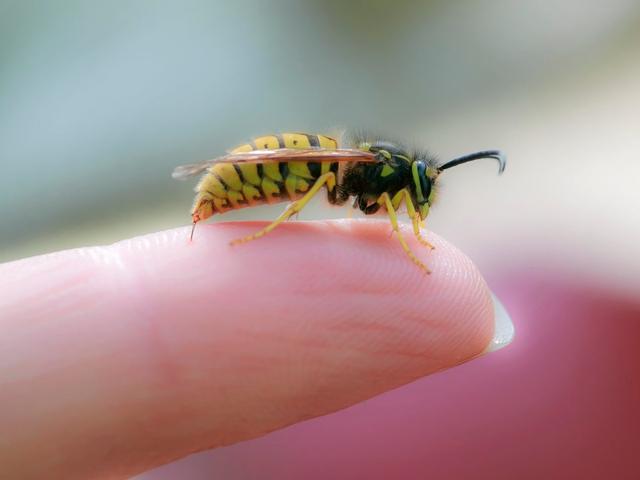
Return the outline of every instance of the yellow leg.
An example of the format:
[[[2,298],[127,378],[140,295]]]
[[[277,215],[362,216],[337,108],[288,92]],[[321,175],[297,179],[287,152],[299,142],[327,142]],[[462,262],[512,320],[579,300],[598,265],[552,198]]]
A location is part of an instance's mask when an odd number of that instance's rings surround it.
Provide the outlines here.
[[[392,204],[395,210],[398,209],[403,199],[407,209],[407,213],[412,222],[414,234],[417,239],[420,243],[433,250],[435,247],[422,236],[420,229],[424,224],[414,206],[411,197],[410,193],[407,189],[402,189],[392,198]]]
[[[230,244],[234,245],[251,241],[261,237],[265,235],[287,220],[301,211],[311,199],[322,187],[326,185],[329,191],[332,191],[336,184],[335,174],[331,171],[319,177],[314,184],[302,198],[290,204],[282,214],[278,218],[261,230],[251,235],[231,241]]]
[[[392,225],[392,228],[401,244],[403,249],[413,262],[427,274],[432,273],[415,255],[411,250],[402,235],[399,229],[396,212],[391,199],[386,191],[378,198],[377,202],[386,208],[390,220]]]

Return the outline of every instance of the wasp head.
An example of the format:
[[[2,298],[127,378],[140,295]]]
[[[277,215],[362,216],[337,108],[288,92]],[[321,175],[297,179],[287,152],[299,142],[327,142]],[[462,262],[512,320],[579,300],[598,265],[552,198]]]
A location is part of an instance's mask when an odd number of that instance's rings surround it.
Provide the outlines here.
[[[435,196],[435,188],[439,175],[445,170],[458,165],[479,159],[486,158],[491,158],[496,159],[499,163],[499,175],[504,171],[506,164],[506,157],[500,150],[488,150],[474,153],[455,158],[439,166],[435,166],[435,161],[427,156],[416,156],[416,160],[412,164],[412,189],[414,193],[419,213],[423,221],[428,215],[430,206],[434,200]]]

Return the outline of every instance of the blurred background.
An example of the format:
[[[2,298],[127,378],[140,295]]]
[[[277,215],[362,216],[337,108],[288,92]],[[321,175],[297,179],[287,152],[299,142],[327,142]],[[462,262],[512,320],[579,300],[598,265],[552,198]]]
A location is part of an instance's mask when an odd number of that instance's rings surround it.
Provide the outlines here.
[[[640,4],[635,0],[518,2],[505,0],[435,1],[162,1],[112,2],[0,0],[0,262],[82,245],[108,243],[139,234],[188,224],[193,182],[175,182],[169,177],[174,166],[213,157],[257,135],[286,131],[334,132],[344,128],[368,128],[428,149],[443,159],[487,147],[506,150],[510,163],[501,178],[491,162],[479,162],[448,172],[427,225],[471,255],[512,315],[518,336],[509,348],[453,370],[417,382],[344,411],[298,425],[253,441],[193,456],[138,477],[142,479],[367,478],[640,478],[640,170]],[[253,208],[225,216],[225,220],[273,218],[283,206]],[[346,217],[347,209],[332,209],[320,200],[300,218]]]

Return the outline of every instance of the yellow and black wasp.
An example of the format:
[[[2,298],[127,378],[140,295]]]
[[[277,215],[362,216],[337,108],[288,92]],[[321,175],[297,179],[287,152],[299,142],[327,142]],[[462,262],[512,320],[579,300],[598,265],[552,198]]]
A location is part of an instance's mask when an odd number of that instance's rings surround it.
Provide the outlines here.
[[[354,137],[347,148],[340,148],[336,139],[325,135],[301,133],[285,133],[278,135],[262,136],[231,150],[228,154],[212,160],[176,167],[172,177],[180,179],[205,172],[195,189],[197,193],[192,210],[193,226],[215,214],[265,203],[292,202],[276,220],[250,236],[234,240],[232,244],[246,242],[263,236],[302,210],[317,192],[326,187],[328,202],[334,205],[343,205],[353,196],[353,206],[368,215],[377,213],[381,209],[388,214],[393,229],[404,250],[414,263],[429,274],[429,269],[415,256],[402,236],[398,226],[397,213],[403,203],[412,222],[414,235],[425,246],[434,248],[421,234],[421,230],[435,196],[435,189],[439,175],[449,168],[478,159],[491,158],[498,160],[500,174],[506,166],[506,156],[498,150],[479,151],[439,164],[434,157],[422,152],[412,152],[397,144],[386,141],[372,141],[362,137]]]

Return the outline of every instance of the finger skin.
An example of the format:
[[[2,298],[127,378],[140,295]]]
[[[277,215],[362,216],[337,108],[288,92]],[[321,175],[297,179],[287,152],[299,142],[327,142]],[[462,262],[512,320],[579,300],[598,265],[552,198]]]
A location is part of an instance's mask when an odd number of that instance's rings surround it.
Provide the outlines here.
[[[0,265],[0,330],[0,469],[11,478],[123,478],[193,452],[249,439],[296,422],[338,410],[418,378],[471,359],[483,351],[493,335],[493,307],[485,283],[469,259],[437,236],[428,234],[437,249],[432,252],[412,240],[408,229],[404,231],[411,247],[434,272],[426,277],[405,255],[384,221],[287,223],[260,240],[231,248],[228,243],[263,226],[258,223],[200,224],[191,243],[188,227],[127,240],[111,246],[72,250]]]

